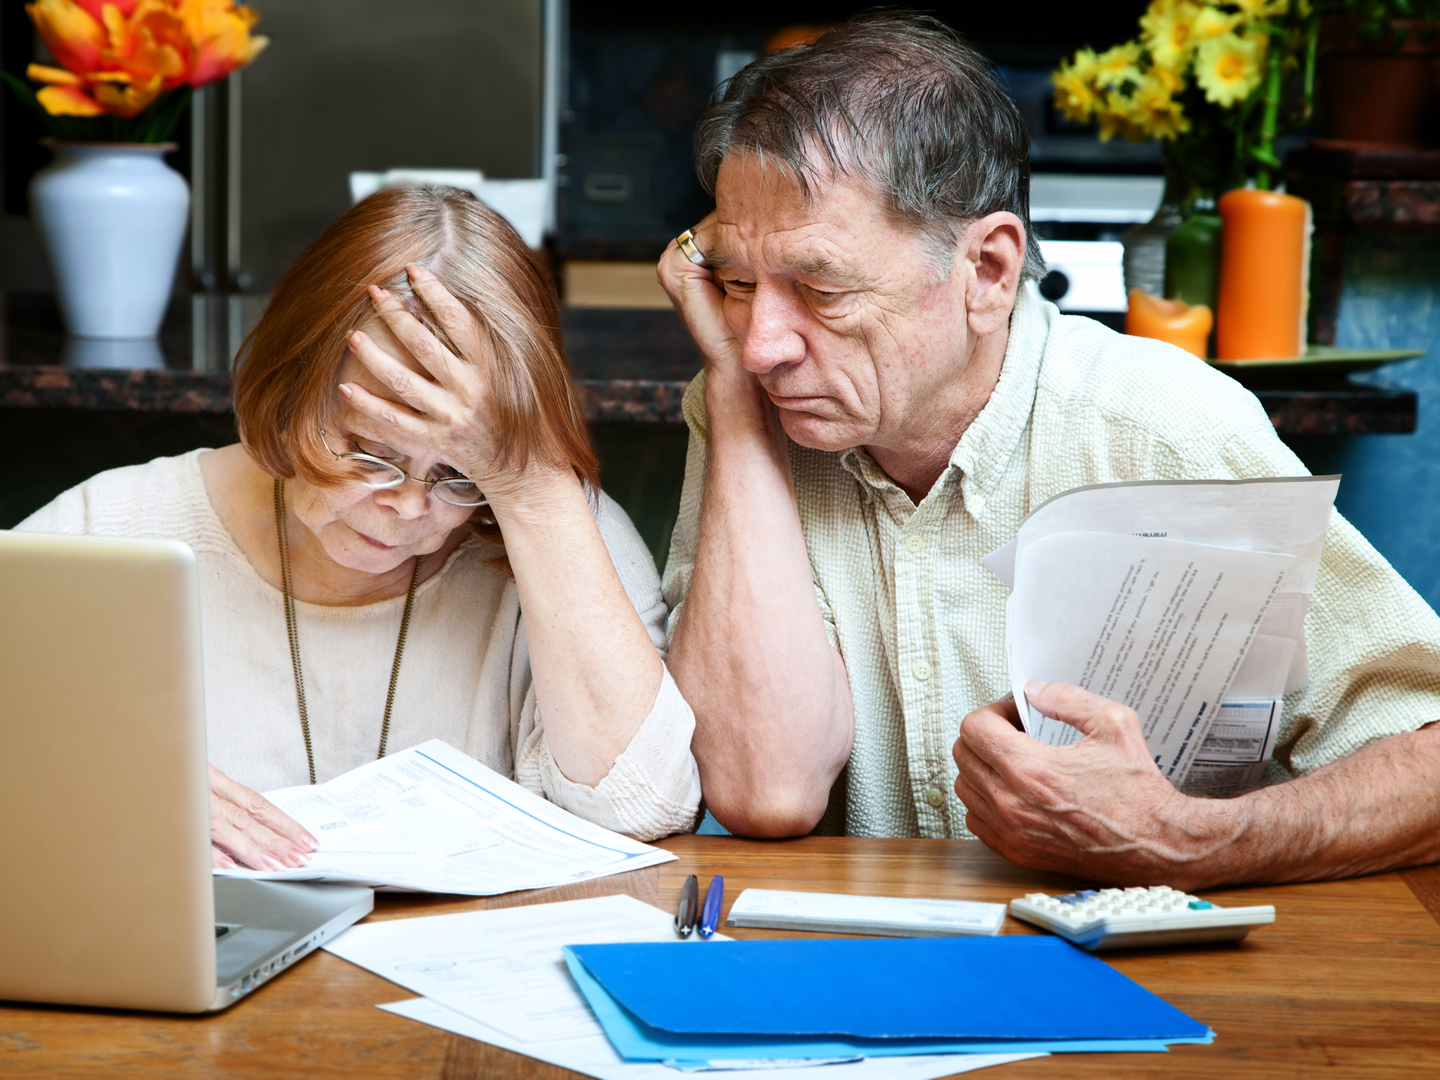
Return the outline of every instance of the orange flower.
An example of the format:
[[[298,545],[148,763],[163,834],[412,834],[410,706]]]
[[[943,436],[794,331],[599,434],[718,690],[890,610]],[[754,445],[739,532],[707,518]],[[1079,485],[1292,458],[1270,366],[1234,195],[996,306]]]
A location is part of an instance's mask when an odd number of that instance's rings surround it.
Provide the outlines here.
[[[83,80],[69,71],[31,63],[27,69],[27,77],[49,84],[38,92],[37,99],[50,115],[71,116],[93,116],[103,114],[104,109],[82,89]]]
[[[128,73],[111,71],[91,72],[79,75],[60,69],[31,63],[27,69],[27,76],[33,80],[50,84],[37,92],[37,99],[50,115],[71,116],[95,116],[109,113],[124,118],[132,118],[153,103],[163,90],[162,78],[158,75],[137,83]]]
[[[114,3],[104,3],[102,10],[103,22],[108,32],[110,47],[104,55],[105,67],[124,72],[134,81],[153,82],[158,76],[165,91],[189,82],[193,49],[181,21],[167,0],[137,0],[127,18]]]
[[[247,65],[268,45],[268,38],[250,36],[250,30],[259,20],[258,14],[248,5],[236,5],[230,0],[179,0],[178,8],[188,34],[196,49],[194,68],[189,81],[192,86],[200,86],[228,75],[232,71]]]
[[[32,64],[27,75],[48,84],[36,97],[51,115],[89,116],[107,113],[130,119],[146,108],[161,94],[182,85],[201,86],[248,64],[267,45],[267,39],[249,34],[259,17],[251,7],[228,0],[36,0],[26,8],[47,47],[66,70]]]
[[[105,6],[113,6],[119,11],[121,15],[127,17],[133,12],[138,0],[76,0],[77,4],[83,8],[98,22],[104,23],[102,11]]]
[[[50,51],[64,68],[79,73],[93,71],[100,67],[102,50],[108,46],[108,39],[101,22],[72,0],[39,0],[25,7],[40,36]]]

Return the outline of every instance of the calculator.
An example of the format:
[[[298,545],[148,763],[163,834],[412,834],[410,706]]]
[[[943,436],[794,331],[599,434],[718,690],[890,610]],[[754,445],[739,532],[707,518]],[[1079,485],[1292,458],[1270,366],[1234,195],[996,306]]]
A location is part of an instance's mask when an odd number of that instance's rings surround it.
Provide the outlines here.
[[[1166,886],[1144,888],[1086,890],[1054,896],[1036,892],[1010,902],[1010,915],[1056,933],[1088,951],[1119,948],[1241,940],[1253,926],[1274,923],[1275,911],[1272,905],[1225,908]]]

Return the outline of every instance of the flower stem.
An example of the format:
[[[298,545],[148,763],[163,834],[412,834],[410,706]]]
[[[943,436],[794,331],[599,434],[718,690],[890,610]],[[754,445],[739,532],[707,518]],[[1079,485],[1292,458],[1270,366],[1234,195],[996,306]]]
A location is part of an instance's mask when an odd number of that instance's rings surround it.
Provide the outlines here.
[[[1282,85],[1281,50],[1270,46],[1267,50],[1267,70],[1264,97],[1264,108],[1257,145],[1252,149],[1252,154],[1260,164],[1256,177],[1256,186],[1262,190],[1269,190],[1272,185],[1272,167],[1279,165],[1274,155],[1274,146],[1277,130]]]

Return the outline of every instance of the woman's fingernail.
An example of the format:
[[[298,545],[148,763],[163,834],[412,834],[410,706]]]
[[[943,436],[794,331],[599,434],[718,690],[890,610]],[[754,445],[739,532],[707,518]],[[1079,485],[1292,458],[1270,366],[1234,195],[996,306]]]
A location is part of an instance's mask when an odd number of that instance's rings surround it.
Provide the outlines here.
[[[1025,692],[1027,696],[1038,694],[1045,684],[1037,680],[1025,683]]]
[[[352,399],[353,395],[353,390],[349,384],[340,384],[338,388],[340,393],[348,400]]]
[[[262,861],[267,869],[274,871],[282,871],[287,868],[280,860],[272,856],[267,855],[263,857]]]
[[[318,840],[306,832],[302,838],[303,842],[308,846],[309,851],[313,851],[318,850],[319,844]]]

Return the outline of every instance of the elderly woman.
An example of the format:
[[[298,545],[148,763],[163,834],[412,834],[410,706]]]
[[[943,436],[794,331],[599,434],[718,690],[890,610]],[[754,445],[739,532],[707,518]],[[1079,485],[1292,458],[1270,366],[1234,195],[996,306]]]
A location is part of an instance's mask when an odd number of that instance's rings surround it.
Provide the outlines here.
[[[659,655],[665,612],[652,559],[624,512],[598,490],[597,466],[562,355],[555,290],[531,253],[504,221],[468,194],[451,188],[412,187],[379,192],[337,219],[288,270],[246,346],[233,383],[240,444],[105,472],[62,495],[18,526],[30,531],[175,538],[194,549],[199,567],[216,866],[302,866],[317,842],[254,791],[325,780],[394,749],[438,737],[579,816],[643,839],[691,828],[701,793],[689,746],[694,720]]]

